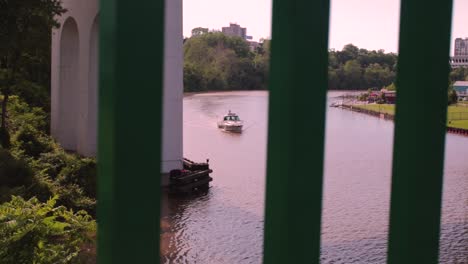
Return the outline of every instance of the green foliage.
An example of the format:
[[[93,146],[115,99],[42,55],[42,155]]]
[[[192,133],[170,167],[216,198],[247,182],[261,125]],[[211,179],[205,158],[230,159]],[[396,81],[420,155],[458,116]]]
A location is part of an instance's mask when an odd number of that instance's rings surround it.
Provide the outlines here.
[[[48,84],[41,84],[27,80],[20,80],[17,85],[17,95],[29,105],[30,105],[33,110],[36,109],[43,109],[48,112],[50,111],[50,104],[51,104]]]
[[[28,200],[14,196],[11,201],[0,205],[0,258],[4,264],[20,264],[39,263],[43,264],[70,263],[78,263],[78,259],[83,244],[90,241],[90,235],[96,231],[96,224],[86,212],[80,211],[76,213],[61,206],[56,206],[57,197],[48,200],[46,203],[41,203],[35,198]]]
[[[10,126],[13,133],[11,147],[7,150],[0,150],[0,183],[1,189],[0,202],[7,200],[13,195],[18,195],[28,198],[35,197],[44,202],[52,196],[57,196],[59,204],[75,210],[84,210],[95,216],[96,194],[96,163],[94,159],[84,158],[72,153],[67,153],[49,136],[44,132],[46,124],[45,120],[47,116],[41,108],[31,107],[17,96],[12,96],[9,104]]]
[[[74,184],[82,188],[85,194],[90,197],[96,197],[96,178],[97,166],[95,160],[90,158],[70,158],[68,162],[67,166],[62,169],[59,174],[57,178],[58,182],[62,185],[67,185]]]
[[[191,34],[193,35],[191,36],[196,36],[208,33],[208,28],[197,27],[197,28],[192,29]]]
[[[348,85],[348,89],[355,89],[359,88],[357,87],[358,86],[354,87],[361,82],[361,78],[362,72],[361,66],[357,60],[348,60],[344,65],[343,69],[345,78],[347,81]]]
[[[95,224],[88,213],[95,216],[96,194],[96,165],[94,160],[67,153],[49,136],[50,87],[51,29],[59,25],[56,20],[66,10],[61,7],[61,0],[26,0],[22,1],[0,0],[0,90],[1,115],[0,136],[0,263],[86,263],[79,255],[84,242],[88,248],[95,248],[93,242],[89,240],[88,232],[95,232]],[[87,211],[74,212],[83,209]]]
[[[2,145],[8,148],[10,144],[8,136],[9,131],[8,120],[9,116],[7,113],[9,95],[21,95],[31,104],[37,106],[41,106],[48,110],[49,106],[50,61],[51,56],[50,52],[51,48],[51,29],[59,26],[57,20],[66,10],[61,7],[61,0],[30,0],[16,1],[2,0],[0,3],[0,17],[2,18],[0,24],[0,93],[4,96],[2,101],[0,125],[2,128],[1,137]]]
[[[395,80],[396,72],[397,55],[393,53],[386,53],[382,50],[375,51],[369,51],[365,49],[360,49],[352,44],[347,44],[342,51],[329,50],[329,89],[337,89],[341,90],[354,89],[362,89],[375,88],[379,89],[390,84]]]
[[[68,154],[56,145],[53,145],[54,149],[50,152],[43,153],[36,159],[30,159],[30,165],[36,173],[35,176],[35,185],[31,189],[30,193],[44,201],[44,199],[54,195],[58,196],[58,203],[72,209],[79,210],[85,210],[89,213],[94,216],[96,212],[96,195],[97,167],[94,159],[81,157],[75,154]]]
[[[455,90],[454,90],[452,85],[450,85],[448,91],[448,105],[455,104],[458,102],[458,96]]]
[[[360,94],[357,99],[360,101],[367,101],[369,97],[369,93],[367,92]]]
[[[21,98],[18,96],[11,96],[9,99],[8,109],[9,123],[9,127],[12,134],[16,133],[21,127],[28,125],[32,126],[36,130],[44,133],[48,133],[49,123],[49,117],[44,110],[40,107],[32,107]]]
[[[375,64],[371,64],[365,69],[363,79],[364,77],[364,81],[368,87],[382,88],[383,87],[389,83],[392,83],[396,76],[395,72],[390,71],[390,69],[386,67],[382,67],[380,64],[374,63]]]
[[[450,75],[450,82],[454,83],[456,81],[463,81],[468,80],[468,68],[460,67],[459,68],[455,68],[451,70]]]
[[[72,155],[68,154],[56,147],[54,151],[41,154],[38,159],[32,162],[32,166],[36,171],[40,171],[46,175],[53,180],[57,179],[62,170],[68,166],[70,160],[76,158]]]
[[[392,83],[384,88],[388,89],[386,90],[392,91],[396,91],[396,87],[395,83]]]
[[[33,172],[24,161],[16,158],[11,155],[8,151],[4,149],[0,149],[0,187],[10,187],[27,186],[32,183],[32,178]]]
[[[184,42],[184,91],[189,92],[200,91],[241,90],[266,89],[266,84],[269,59],[269,41],[265,41],[255,52],[251,52],[248,43],[240,37],[230,37],[218,32],[210,32],[191,37]]]
[[[13,145],[16,150],[29,157],[38,158],[40,154],[52,151],[53,147],[52,144],[51,139],[41,132],[36,130],[32,125],[26,124],[21,126],[15,134],[13,138]]]

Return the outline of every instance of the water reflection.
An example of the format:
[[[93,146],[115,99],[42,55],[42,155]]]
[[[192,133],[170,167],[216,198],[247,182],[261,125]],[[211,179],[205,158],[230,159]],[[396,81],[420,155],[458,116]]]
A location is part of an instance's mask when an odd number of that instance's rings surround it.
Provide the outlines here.
[[[189,198],[164,198],[161,226],[161,243],[162,263],[262,263],[262,252],[268,98],[268,92],[231,92],[188,95],[184,99],[184,154],[190,159],[202,161],[208,158],[214,171],[212,187],[207,195]],[[393,122],[339,109],[329,108],[327,114],[322,242],[322,263],[385,263],[386,255],[391,173],[391,164],[393,140]],[[441,243],[441,263],[467,263],[468,249],[468,162],[468,138],[448,134],[445,172]],[[245,133],[239,134],[224,133],[217,129],[216,121],[229,110],[236,112],[244,121]],[[341,93],[331,92],[328,100],[340,100]]]

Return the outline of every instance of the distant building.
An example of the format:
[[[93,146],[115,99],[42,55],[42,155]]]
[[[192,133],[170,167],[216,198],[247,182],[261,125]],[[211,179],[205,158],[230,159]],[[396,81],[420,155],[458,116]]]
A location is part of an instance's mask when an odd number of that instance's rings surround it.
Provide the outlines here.
[[[370,103],[378,103],[395,104],[396,100],[396,91],[394,91],[388,90],[384,88],[379,91],[374,91],[370,92],[367,98],[367,102]]]
[[[453,88],[456,92],[458,96],[464,96],[468,95],[468,81],[456,81],[453,86]]]
[[[468,38],[463,39],[461,38],[457,38],[455,39],[454,52],[454,56],[450,58],[450,64],[452,68],[464,67],[468,67]]]
[[[385,103],[390,104],[395,104],[396,102],[396,91],[391,91],[384,89],[381,90],[381,91],[383,95],[383,100],[384,98]]]
[[[251,36],[247,36],[247,28],[243,28],[239,25],[235,23],[230,23],[229,27],[222,27],[222,33],[228,36],[236,37],[234,36],[240,37],[245,40],[252,39],[252,37]]]
[[[468,56],[468,38],[463,39],[461,38],[456,38],[455,40],[455,44],[454,55],[457,56]]]

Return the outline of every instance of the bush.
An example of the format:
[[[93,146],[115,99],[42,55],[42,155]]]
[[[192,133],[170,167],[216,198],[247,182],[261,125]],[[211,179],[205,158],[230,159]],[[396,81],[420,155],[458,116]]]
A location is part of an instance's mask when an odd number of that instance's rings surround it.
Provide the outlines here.
[[[17,159],[11,155],[8,151],[4,149],[0,149],[0,186],[5,187],[11,187],[28,186],[32,183],[32,179],[33,173],[27,164],[22,160]]]
[[[72,154],[65,153],[62,149],[57,147],[51,152],[41,154],[39,158],[30,161],[33,169],[37,172],[34,178],[35,182],[31,189],[31,193],[42,201],[46,198],[47,199],[52,195],[58,196],[58,203],[74,210],[85,210],[89,213],[94,216],[96,211],[96,172],[97,168],[95,160],[90,158],[85,158]]]
[[[38,107],[31,107],[20,98],[16,96],[11,96],[9,102],[8,107],[8,111],[10,126],[9,124],[10,133],[13,134],[23,126],[27,125],[31,126],[37,130],[42,132],[47,133],[49,126],[49,116],[45,113],[43,109]]]
[[[70,156],[63,151],[59,149],[55,149],[54,151],[41,154],[37,160],[32,161],[32,166],[36,171],[40,171],[49,177],[53,180],[57,178],[62,169],[66,167]]]
[[[448,94],[448,105],[455,104],[458,102],[458,96],[456,92],[453,88],[449,87]]]
[[[56,183],[53,187],[53,192],[58,198],[57,202],[62,205],[68,208],[71,208],[75,210],[83,210],[92,215],[92,216],[96,216],[96,200],[85,195],[85,193],[81,187],[75,184],[70,184],[64,185]]]
[[[78,263],[78,257],[82,247],[85,243],[89,243],[91,234],[95,233],[96,227],[96,223],[86,212],[82,211],[75,213],[62,206],[55,207],[57,198],[51,199],[45,203],[41,203],[35,198],[28,200],[14,196],[10,202],[0,205],[0,258],[4,264],[41,263],[41,264],[64,263]]]
[[[52,144],[51,139],[46,137],[43,133],[37,130],[31,125],[22,125],[15,134],[13,138],[13,142],[12,143],[17,152],[18,151],[29,157],[38,158],[40,154],[52,151],[53,147]]]
[[[97,167],[96,163],[94,159],[86,158],[82,158],[74,157],[68,161],[68,163],[66,167],[62,169],[57,180],[63,185],[75,184],[83,188],[86,195],[92,197],[96,197],[96,187],[97,183],[96,181]]]
[[[359,101],[367,101],[369,96],[369,93],[363,93],[359,95],[358,98]]]

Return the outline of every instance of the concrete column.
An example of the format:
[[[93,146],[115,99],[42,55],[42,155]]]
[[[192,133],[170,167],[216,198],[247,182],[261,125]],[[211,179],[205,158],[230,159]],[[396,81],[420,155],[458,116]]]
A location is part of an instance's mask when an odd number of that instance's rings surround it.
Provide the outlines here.
[[[183,58],[182,7],[182,0],[166,0],[165,13],[165,48],[163,106],[163,122],[162,145],[162,161],[161,168],[163,173],[168,172],[173,169],[182,169],[183,147]]]
[[[54,30],[52,40],[52,69],[51,84],[52,88],[51,125],[51,133],[65,149],[76,151],[82,155],[91,156],[96,156],[97,120],[97,88],[97,69],[98,57],[97,42],[99,20],[98,15],[98,0],[63,0],[63,7],[69,10],[59,20],[62,24],[62,28]],[[163,173],[182,168],[183,148],[183,136],[182,132],[183,114],[183,61],[182,0],[166,0],[165,13],[165,31],[163,111],[162,152],[162,163],[161,169]],[[64,72],[63,67],[69,64],[69,55],[72,48],[68,42],[62,42],[63,26],[67,18],[71,18],[78,24],[76,33],[79,38],[79,42],[77,47],[79,56],[73,69]]]
[[[61,28],[53,30],[52,41],[51,78],[52,103],[51,108],[51,133],[65,149],[75,151],[84,155],[92,155],[96,152],[89,146],[91,141],[87,130],[96,130],[96,124],[90,126],[88,121],[90,117],[96,114],[96,109],[89,111],[90,94],[94,93],[90,89],[98,87],[89,84],[89,79],[97,75],[90,72],[89,69],[97,71],[97,67],[91,67],[96,60],[93,56],[97,55],[91,47],[92,42],[91,35],[93,23],[98,13],[98,0],[64,0],[61,5],[68,10],[58,19],[61,24]],[[73,30],[69,30],[72,24]]]

